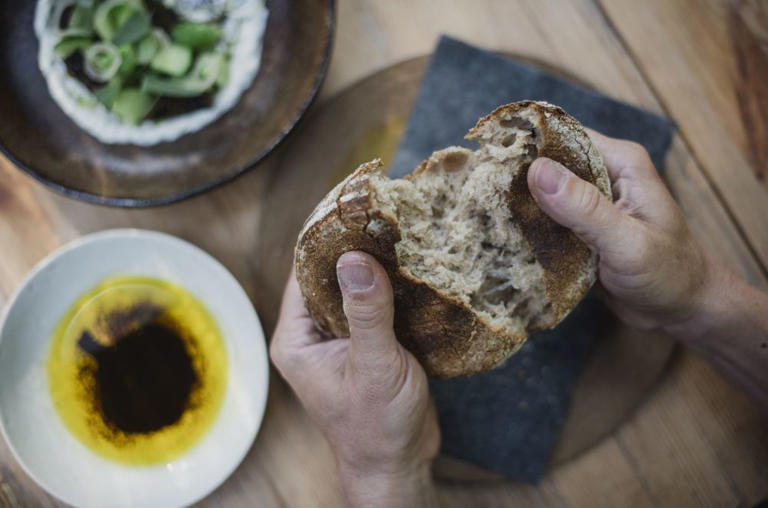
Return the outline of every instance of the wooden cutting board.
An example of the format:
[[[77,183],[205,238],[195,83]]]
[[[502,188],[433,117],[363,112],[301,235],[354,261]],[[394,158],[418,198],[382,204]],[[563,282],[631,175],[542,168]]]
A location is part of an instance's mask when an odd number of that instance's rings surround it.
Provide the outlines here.
[[[277,170],[269,184],[264,205],[265,221],[259,255],[264,287],[273,296],[264,300],[274,307],[261,312],[265,316],[276,316],[281,294],[293,257],[293,248],[302,223],[326,192],[360,164],[379,156],[386,164],[390,161],[405,125],[428,58],[418,57],[387,68],[364,79],[333,97],[302,122],[291,141],[281,152]],[[619,426],[643,400],[659,378],[674,349],[672,340],[656,332],[645,332],[631,329],[612,319],[603,323],[593,351],[576,383],[569,414],[562,429],[560,438],[552,457],[553,466],[562,463],[593,446]],[[455,480],[489,480],[502,476],[442,455],[435,464],[436,475],[441,478]],[[275,323],[266,323],[270,329]]]

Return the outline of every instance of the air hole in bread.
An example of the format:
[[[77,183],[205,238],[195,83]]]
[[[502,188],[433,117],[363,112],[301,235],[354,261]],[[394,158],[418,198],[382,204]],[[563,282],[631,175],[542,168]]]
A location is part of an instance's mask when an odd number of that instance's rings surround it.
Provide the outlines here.
[[[531,131],[533,130],[533,124],[530,120],[517,116],[513,116],[507,119],[501,119],[499,122],[500,126],[505,129],[514,128]]]
[[[499,122],[503,128],[482,139],[481,148],[473,152],[464,148],[455,147],[436,152],[419,171],[407,179],[391,180],[381,175],[372,177],[374,203],[383,213],[397,218],[402,238],[395,246],[399,264],[406,273],[467,304],[494,327],[524,333],[538,324],[550,321],[554,312],[546,293],[544,271],[516,224],[506,200],[513,178],[535,158],[538,151],[532,122],[524,118],[512,117]]]
[[[452,172],[461,170],[467,162],[468,155],[463,152],[456,152],[447,155],[442,161],[441,167],[445,169],[445,171]]]
[[[516,139],[516,135],[517,134],[513,133],[507,136],[501,141],[501,145],[504,147],[508,147],[514,144]]]

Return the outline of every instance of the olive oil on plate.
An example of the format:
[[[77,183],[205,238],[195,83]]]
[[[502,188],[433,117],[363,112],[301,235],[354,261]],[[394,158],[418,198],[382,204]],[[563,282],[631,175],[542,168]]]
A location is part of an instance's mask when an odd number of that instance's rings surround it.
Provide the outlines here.
[[[126,275],[109,277],[81,296],[64,315],[54,331],[47,366],[50,393],[57,412],[70,432],[89,449],[106,458],[129,465],[152,465],[174,460],[198,443],[215,421],[224,400],[228,375],[226,347],[216,321],[200,301],[178,285],[156,278]]]

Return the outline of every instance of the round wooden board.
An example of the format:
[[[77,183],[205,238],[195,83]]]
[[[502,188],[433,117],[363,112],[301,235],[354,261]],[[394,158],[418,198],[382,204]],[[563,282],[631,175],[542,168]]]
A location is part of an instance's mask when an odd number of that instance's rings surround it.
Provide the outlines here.
[[[278,166],[265,194],[263,232],[258,261],[262,268],[264,289],[275,298],[266,299],[273,308],[262,310],[264,316],[276,316],[284,283],[291,266],[296,238],[304,220],[327,191],[362,162],[379,157],[387,164],[395,150],[420,83],[428,57],[418,57],[382,70],[353,85],[329,100],[308,116],[290,141],[279,153]],[[603,324],[593,351],[576,383],[569,413],[552,457],[552,465],[557,466],[593,446],[619,426],[641,402],[660,376],[674,348],[672,340],[658,333],[633,330],[612,319]],[[440,479],[471,481],[504,478],[499,475],[447,456],[441,456],[435,463],[435,473]],[[275,323],[266,323],[270,329]]]

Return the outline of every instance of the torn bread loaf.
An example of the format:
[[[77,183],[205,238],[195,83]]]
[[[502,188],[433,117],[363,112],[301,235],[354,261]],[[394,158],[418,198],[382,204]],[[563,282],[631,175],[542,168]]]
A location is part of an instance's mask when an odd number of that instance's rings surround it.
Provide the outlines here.
[[[378,159],[364,164],[331,191],[308,218],[299,237],[295,255],[296,273],[309,313],[323,332],[336,337],[349,336],[335,269],[338,257],[350,249],[371,253],[387,270],[395,293],[395,329],[398,339],[420,361],[429,376],[445,378],[479,373],[493,368],[514,353],[533,331],[554,327],[577,305],[596,279],[596,255],[570,231],[558,225],[539,209],[528,189],[526,177],[529,164],[538,156],[548,157],[561,163],[611,197],[609,179],[603,161],[580,124],[560,108],[543,102],[524,101],[499,107],[470,130],[466,138],[478,140],[479,150],[451,147],[436,152],[405,179],[389,180]]]

